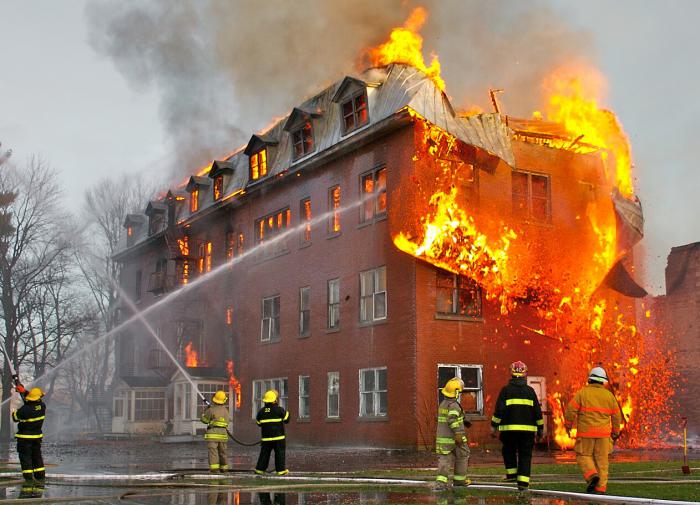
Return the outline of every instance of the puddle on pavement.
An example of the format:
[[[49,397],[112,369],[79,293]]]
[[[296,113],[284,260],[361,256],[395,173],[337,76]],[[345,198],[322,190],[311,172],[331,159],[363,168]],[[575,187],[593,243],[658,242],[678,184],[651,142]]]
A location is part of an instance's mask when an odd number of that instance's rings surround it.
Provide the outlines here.
[[[0,499],[41,498],[49,499],[66,498],[91,498],[79,503],[137,505],[386,505],[434,504],[443,505],[586,505],[591,502],[574,501],[532,496],[518,496],[511,494],[500,496],[471,496],[462,492],[455,494],[450,492],[435,494],[429,493],[373,492],[338,492],[334,493],[318,492],[299,493],[247,492],[226,491],[214,492],[203,490],[181,490],[162,488],[129,488],[49,484],[43,489],[21,486],[0,488]]]

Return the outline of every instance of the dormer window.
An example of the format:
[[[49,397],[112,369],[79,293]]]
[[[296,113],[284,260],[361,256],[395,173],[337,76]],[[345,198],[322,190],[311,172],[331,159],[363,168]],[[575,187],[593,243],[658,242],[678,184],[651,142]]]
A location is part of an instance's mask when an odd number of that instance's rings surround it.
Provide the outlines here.
[[[365,90],[361,90],[361,91],[341,103],[343,118],[343,124],[344,132],[347,133],[352,131],[368,123],[367,98]]]
[[[286,131],[290,134],[292,145],[292,154],[293,160],[297,160],[313,152],[315,148],[313,132],[313,123],[312,119],[320,117],[323,112],[319,109],[309,105],[299,108],[294,108],[287,120],[283,128]]]
[[[126,230],[126,239],[127,247],[131,246],[135,241],[137,235],[143,224],[145,220],[144,216],[136,214],[128,214],[124,222],[124,227]]]
[[[191,213],[195,213],[199,208],[199,190],[200,189],[196,188],[191,191],[190,196],[190,211]]]
[[[292,136],[294,155],[294,159],[300,158],[312,152],[314,148],[313,131],[311,121],[305,123],[299,128],[292,132]]]
[[[250,176],[251,180],[257,180],[261,178],[266,176],[268,171],[267,160],[267,148],[263,148],[258,151],[250,155]]]
[[[215,201],[219,200],[222,196],[223,192],[223,187],[224,179],[222,174],[214,178],[213,189],[213,198]]]

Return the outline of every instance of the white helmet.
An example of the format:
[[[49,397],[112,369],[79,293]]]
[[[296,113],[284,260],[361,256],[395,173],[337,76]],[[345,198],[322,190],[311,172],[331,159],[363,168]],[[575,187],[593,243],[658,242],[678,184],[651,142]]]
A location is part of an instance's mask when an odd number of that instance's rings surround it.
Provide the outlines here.
[[[587,380],[602,383],[607,383],[609,380],[607,375],[605,371],[602,367],[595,367],[591,369]]]

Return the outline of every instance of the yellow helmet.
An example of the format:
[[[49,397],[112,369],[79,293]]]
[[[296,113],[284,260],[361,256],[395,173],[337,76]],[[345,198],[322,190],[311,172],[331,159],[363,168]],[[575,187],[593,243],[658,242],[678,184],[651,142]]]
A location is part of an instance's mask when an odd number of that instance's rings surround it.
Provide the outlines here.
[[[270,390],[266,391],[263,397],[263,402],[266,403],[273,403],[277,401],[278,397],[278,392],[275,390]]]
[[[447,381],[447,382],[441,391],[444,396],[450,398],[456,398],[460,392],[464,389],[464,384],[462,380],[456,377]]]
[[[26,396],[26,400],[29,401],[36,401],[40,399],[40,398],[44,396],[44,393],[40,388],[36,387],[32,388]]]
[[[213,403],[221,405],[227,403],[228,399],[228,398],[225,392],[221,390],[219,390],[213,395],[212,400]]]

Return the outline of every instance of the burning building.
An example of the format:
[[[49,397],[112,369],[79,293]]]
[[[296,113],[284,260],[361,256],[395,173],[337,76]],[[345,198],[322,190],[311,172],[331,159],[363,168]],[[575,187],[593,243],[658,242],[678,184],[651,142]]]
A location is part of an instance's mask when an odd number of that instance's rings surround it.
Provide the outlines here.
[[[125,221],[126,245],[116,258],[123,263],[122,287],[137,303],[175,359],[187,368],[204,394],[227,387],[236,432],[246,438],[258,436],[254,418],[266,389],[278,389],[282,404],[293,413],[288,435],[293,443],[421,447],[433,445],[438,388],[450,377],[461,376],[467,387],[462,404],[473,425],[472,441],[484,439],[497,392],[507,379],[509,362],[525,360],[553,432],[559,427],[561,402],[591,364],[603,361],[618,384],[618,395],[628,415],[638,387],[634,379],[644,352],[636,338],[634,297],[645,294],[630,277],[632,245],[641,237],[641,215],[627,172],[615,168],[621,152],[572,131],[565,123],[512,118],[500,113],[461,114],[455,111],[434,72],[394,62],[339,81],[298,106],[225,159],[214,161]],[[158,431],[171,419],[176,432],[195,434],[200,406],[191,385],[139,322],[130,323],[118,341],[118,369],[122,381],[115,399],[114,431]],[[123,320],[132,312],[124,305]]]

